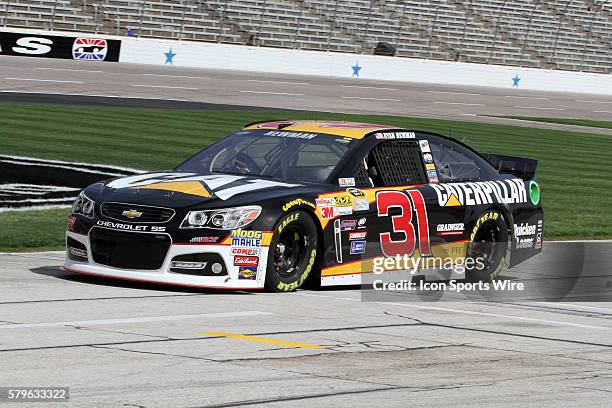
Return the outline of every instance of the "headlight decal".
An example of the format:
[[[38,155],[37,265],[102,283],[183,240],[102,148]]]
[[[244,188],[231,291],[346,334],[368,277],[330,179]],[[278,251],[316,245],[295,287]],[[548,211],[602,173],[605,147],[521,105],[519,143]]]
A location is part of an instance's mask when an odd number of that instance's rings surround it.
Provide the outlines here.
[[[72,214],[77,215],[81,215],[89,218],[93,218],[94,212],[95,202],[86,196],[84,192],[81,192],[74,202],[72,208]]]
[[[243,207],[238,207],[213,210],[191,211],[187,214],[180,227],[182,229],[205,228],[231,230],[247,226],[258,218],[262,210],[260,206],[245,206]]]

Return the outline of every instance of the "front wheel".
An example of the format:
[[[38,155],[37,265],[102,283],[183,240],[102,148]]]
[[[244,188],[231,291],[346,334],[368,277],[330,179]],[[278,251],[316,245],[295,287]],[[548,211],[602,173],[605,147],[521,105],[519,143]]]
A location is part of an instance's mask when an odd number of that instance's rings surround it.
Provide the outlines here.
[[[265,285],[268,290],[276,292],[284,292],[293,291],[300,287],[308,277],[315,266],[317,258],[318,233],[314,221],[306,212],[296,211],[287,214],[281,218],[275,228],[269,250]]]
[[[470,236],[467,255],[473,262],[469,268],[466,267],[466,280],[474,282],[482,281],[487,282],[496,279],[498,274],[502,269],[504,265],[508,244],[508,230],[502,214],[496,210],[489,210],[482,214],[476,222]]]

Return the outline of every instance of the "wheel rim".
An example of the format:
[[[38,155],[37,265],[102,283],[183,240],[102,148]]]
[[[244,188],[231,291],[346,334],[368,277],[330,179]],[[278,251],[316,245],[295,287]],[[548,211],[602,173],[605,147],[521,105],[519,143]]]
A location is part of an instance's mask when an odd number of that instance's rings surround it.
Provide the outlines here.
[[[477,232],[472,243],[471,255],[473,259],[482,258],[486,268],[490,267],[497,255],[498,249],[499,231],[493,226],[484,224]]]
[[[311,238],[299,225],[290,225],[285,228],[280,235],[274,250],[274,254],[273,263],[279,276],[286,278],[292,276],[299,267],[306,257],[307,248]]]

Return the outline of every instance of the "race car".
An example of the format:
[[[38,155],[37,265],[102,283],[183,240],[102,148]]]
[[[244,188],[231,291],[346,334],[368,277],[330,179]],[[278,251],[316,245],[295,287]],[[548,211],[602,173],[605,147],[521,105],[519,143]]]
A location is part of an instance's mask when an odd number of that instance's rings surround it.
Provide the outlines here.
[[[457,258],[451,269],[471,257],[480,259],[479,267],[466,268],[464,279],[481,281],[495,279],[501,268],[512,267],[542,251],[543,217],[539,185],[534,178],[537,160],[493,154],[481,154],[455,139],[436,134],[384,125],[327,121],[281,120],[253,123],[211,145],[171,170],[129,176],[96,183],[84,189],[73,205],[66,233],[67,258],[65,270],[105,277],[199,287],[234,289],[266,289],[272,291],[293,291],[308,281],[323,286],[360,284],[364,275],[373,273],[375,260],[402,256],[416,259]]]

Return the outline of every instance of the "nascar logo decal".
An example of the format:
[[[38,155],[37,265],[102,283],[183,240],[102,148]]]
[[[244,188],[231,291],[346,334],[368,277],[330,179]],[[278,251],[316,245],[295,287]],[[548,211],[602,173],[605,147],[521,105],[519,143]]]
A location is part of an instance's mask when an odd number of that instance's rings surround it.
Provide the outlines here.
[[[73,44],[72,51],[73,58],[77,60],[95,60],[102,61],[106,58],[108,47],[107,40],[102,39],[76,38]]]

